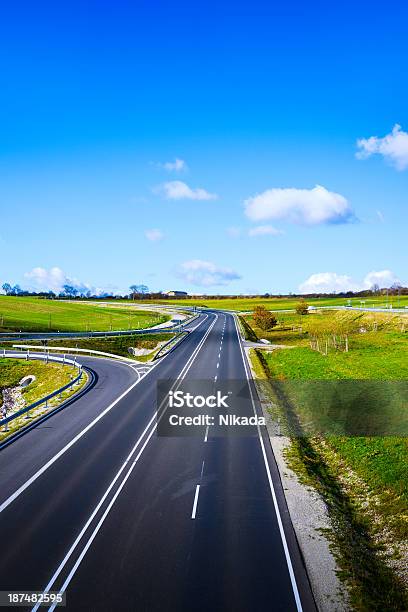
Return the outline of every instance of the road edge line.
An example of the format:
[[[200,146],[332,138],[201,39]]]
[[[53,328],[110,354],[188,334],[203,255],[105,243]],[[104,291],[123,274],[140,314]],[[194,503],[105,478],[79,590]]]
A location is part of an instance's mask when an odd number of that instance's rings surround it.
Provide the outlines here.
[[[257,426],[258,434],[265,466],[269,483],[274,506],[277,517],[278,525],[284,550],[293,592],[298,612],[303,612],[302,605],[296,579],[293,568],[282,520],[274,486],[264,444],[261,433],[259,423]],[[241,337],[237,325],[236,317],[232,314],[238,339],[246,375],[249,385],[252,406],[255,416],[257,416],[252,388],[250,383],[252,379],[249,375],[248,367],[245,356],[243,351]]]

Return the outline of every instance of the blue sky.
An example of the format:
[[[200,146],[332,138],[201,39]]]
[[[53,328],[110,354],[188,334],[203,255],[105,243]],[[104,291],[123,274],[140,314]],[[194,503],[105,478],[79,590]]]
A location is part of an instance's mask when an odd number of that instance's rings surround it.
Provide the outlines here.
[[[132,283],[145,283],[154,290],[181,289],[199,293],[238,293],[357,289],[378,282],[384,286],[398,280],[407,284],[407,251],[405,247],[408,174],[408,82],[405,77],[408,49],[406,30],[408,7],[401,2],[259,2],[118,2],[25,3],[4,7],[0,28],[1,95],[0,100],[0,279],[34,288],[57,288],[66,279],[95,288],[125,290]]]

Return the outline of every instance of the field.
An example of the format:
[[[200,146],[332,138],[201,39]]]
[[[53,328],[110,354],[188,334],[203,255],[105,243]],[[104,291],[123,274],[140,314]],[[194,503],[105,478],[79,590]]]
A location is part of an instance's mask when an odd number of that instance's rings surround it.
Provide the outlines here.
[[[344,579],[349,586],[353,608],[357,610],[406,610],[408,579],[406,542],[408,538],[408,438],[404,436],[328,435],[314,434],[310,436],[294,438],[287,458],[290,465],[305,483],[317,489],[325,500],[334,524],[333,544]],[[310,380],[327,389],[313,405],[324,406],[334,384],[338,391],[348,385],[352,389],[365,389],[358,402],[348,407],[343,425],[348,427],[359,414],[368,390],[372,387],[378,400],[381,388],[392,389],[394,384],[405,390],[397,413],[393,411],[391,393],[382,397],[377,406],[386,428],[396,422],[397,428],[407,421],[406,383],[389,383],[388,388],[383,381],[408,381],[408,338],[406,317],[355,313],[326,312],[322,315],[282,315],[280,326],[266,333],[254,327],[257,336],[290,347],[271,351],[258,351],[252,358],[257,374],[272,381],[271,388],[279,390],[273,399],[279,403],[285,397],[280,407],[282,411],[294,409],[296,420],[309,426],[315,416],[305,400],[305,390]],[[318,351],[311,349],[311,333],[331,326],[345,328],[344,316],[350,318],[348,353],[343,345]],[[337,393],[334,420],[341,417],[341,407],[345,393]],[[247,324],[253,325],[253,317],[246,317]]]
[[[28,297],[0,296],[0,331],[4,332],[13,331],[39,332],[54,331],[68,332],[73,331],[103,331],[147,328],[167,321],[170,317],[160,314],[132,308],[125,304],[120,307],[115,306],[109,307],[95,303],[77,303]]]
[[[252,315],[239,315],[247,329],[248,340],[250,332],[256,337],[268,340],[273,344],[298,347],[309,346],[312,334],[325,336],[325,328],[336,327],[343,332],[348,329],[351,343],[357,340],[363,342],[367,332],[367,338],[375,338],[375,344],[388,346],[389,341],[393,341],[391,336],[384,337],[381,333],[402,333],[403,339],[408,328],[408,314],[392,313],[381,313],[354,311],[345,311],[317,310],[305,316],[286,312],[276,313],[277,326],[268,331],[262,330],[256,326]],[[369,334],[374,331],[383,332],[374,336]],[[365,333],[355,333],[363,330]],[[367,340],[367,346],[371,342]]]
[[[292,338],[292,350],[281,350],[264,355],[273,377],[281,379],[357,379],[404,380],[408,379],[408,356],[407,335],[396,331],[390,332],[370,332],[350,337],[349,352],[339,351],[331,352],[326,356],[305,346],[305,339],[300,340],[304,346],[295,346]]]
[[[194,297],[187,299],[177,299],[155,300],[154,303],[169,304],[173,304],[181,306],[199,306],[244,312],[251,311],[257,306],[263,306],[268,309],[273,310],[277,310],[294,309],[300,298],[275,297],[267,298],[258,297],[256,298],[246,298],[238,295],[236,298],[227,298],[223,299],[219,298],[202,299],[199,297]],[[373,306],[380,308],[387,307],[387,302],[394,308],[408,306],[408,296],[389,296],[387,301],[387,296],[377,296],[370,298],[360,298],[365,301],[364,306],[370,308]],[[309,305],[317,307],[325,307],[348,306],[348,299],[335,297],[326,297],[307,300]],[[359,307],[362,305],[359,297],[350,300],[352,306]],[[148,304],[149,300],[144,300],[137,302],[140,304]]]

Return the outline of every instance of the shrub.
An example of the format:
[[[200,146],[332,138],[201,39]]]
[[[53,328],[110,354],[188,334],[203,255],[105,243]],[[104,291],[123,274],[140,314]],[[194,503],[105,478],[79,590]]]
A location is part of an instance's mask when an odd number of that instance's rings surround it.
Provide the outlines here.
[[[257,306],[254,311],[253,318],[256,326],[265,331],[270,330],[277,325],[277,320],[273,313],[268,310],[262,306]]]
[[[300,315],[306,315],[308,312],[308,305],[305,301],[304,299],[301,299],[296,306],[296,313]]]

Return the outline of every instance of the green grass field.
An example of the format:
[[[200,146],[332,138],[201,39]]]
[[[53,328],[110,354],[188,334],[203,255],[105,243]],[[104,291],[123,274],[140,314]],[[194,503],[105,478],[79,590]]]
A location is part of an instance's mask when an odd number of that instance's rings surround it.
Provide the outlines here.
[[[329,352],[328,357],[312,350],[307,346],[296,346],[289,350],[281,349],[264,355],[273,377],[280,379],[301,379],[305,380],[314,379],[357,379],[404,380],[408,379],[408,349],[407,334],[395,332],[372,332],[351,336],[349,352],[337,351]]]
[[[278,298],[274,297],[268,298],[247,298],[238,296],[235,298],[228,298],[222,299],[218,298],[204,299],[197,297],[187,299],[163,300],[154,301],[154,303],[169,304],[173,304],[181,306],[205,306],[203,307],[240,311],[251,311],[257,306],[263,306],[268,309],[273,310],[277,310],[294,309],[300,298]],[[331,297],[321,298],[308,300],[308,304],[315,307],[328,306],[347,306],[349,301],[345,298]],[[385,307],[387,303],[386,295],[372,298],[365,298],[365,307]],[[388,301],[395,309],[398,305],[398,296],[389,296]],[[408,306],[408,296],[400,296],[399,301],[400,307]],[[360,307],[360,298],[351,298],[351,306]],[[143,300],[137,303],[144,304],[149,303],[149,300]]]
[[[288,456],[289,464],[306,483],[316,488],[323,496],[333,520],[335,535],[334,542],[343,576],[350,588],[353,610],[402,610],[408,601],[408,596],[397,574],[390,570],[392,563],[398,563],[398,558],[408,537],[408,438],[393,436],[326,435],[312,437],[294,438]],[[284,344],[292,348],[258,352],[252,358],[258,378],[284,382],[285,396],[300,422],[309,426],[315,414],[305,402],[305,387],[309,386],[306,381],[351,381],[352,388],[359,384],[358,380],[391,381],[408,379],[408,336],[401,318],[386,315],[358,314],[358,322],[367,332],[350,334],[349,352],[331,350],[325,355],[310,349],[308,328],[316,327],[315,316],[321,316],[322,326],[335,316],[354,316],[350,313],[299,316],[282,314],[281,323],[277,329],[267,332],[254,328],[256,334],[277,344]],[[403,395],[402,412],[393,413],[389,396],[385,397],[380,412],[386,419],[385,423],[406,421],[408,406]],[[324,406],[326,396],[314,403]],[[246,317],[247,323],[253,325],[253,317]],[[371,330],[377,317],[377,331]],[[351,418],[356,414],[353,404]]]
[[[121,307],[114,306],[110,307],[93,303],[78,303],[54,300],[48,300],[37,298],[4,296],[0,295],[0,331],[35,331],[39,332],[44,331],[97,331],[120,330],[148,328],[167,321],[170,317],[156,313],[134,309],[125,304]]]

